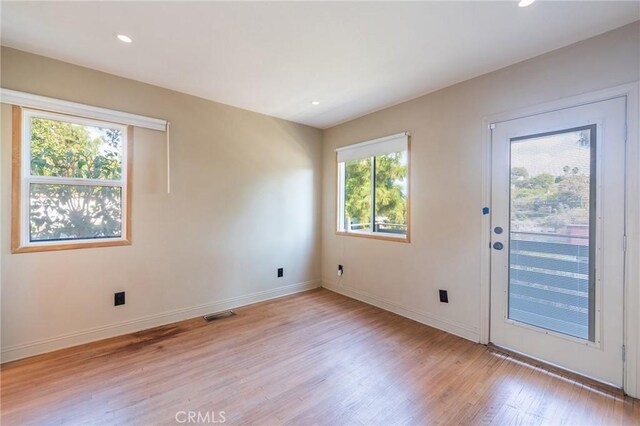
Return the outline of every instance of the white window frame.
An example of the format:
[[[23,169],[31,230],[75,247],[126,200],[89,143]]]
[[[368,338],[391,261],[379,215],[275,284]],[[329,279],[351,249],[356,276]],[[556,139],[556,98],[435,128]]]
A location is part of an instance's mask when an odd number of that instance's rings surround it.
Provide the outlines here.
[[[411,160],[410,137],[409,131],[401,133],[392,135],[360,143],[339,148],[336,151],[337,177],[337,200],[336,235],[364,237],[378,239],[410,243],[410,170]],[[406,234],[398,234],[375,231],[375,226],[370,230],[350,230],[345,228],[345,187],[346,161],[359,158],[361,159],[368,158],[372,160],[371,187],[373,204],[375,199],[375,170],[373,166],[373,159],[377,156],[406,151],[407,159],[407,205],[407,225]],[[405,149],[399,150],[393,147],[399,144]],[[371,220],[375,220],[375,208],[372,204],[373,216]]]
[[[130,175],[129,158],[131,153],[130,144],[131,127],[122,124],[39,110],[14,107],[21,110],[20,137],[19,212],[14,209],[12,213],[14,221],[19,220],[19,227],[14,226],[14,233],[18,227],[19,238],[14,238],[13,253],[36,251],[59,250],[75,248],[110,246],[130,244]],[[121,188],[121,237],[91,238],[30,242],[30,184],[51,184],[97,186],[109,186]],[[122,139],[122,163],[120,180],[74,178],[31,175],[31,123],[33,118],[39,118],[65,122],[80,125],[107,128],[121,131]]]

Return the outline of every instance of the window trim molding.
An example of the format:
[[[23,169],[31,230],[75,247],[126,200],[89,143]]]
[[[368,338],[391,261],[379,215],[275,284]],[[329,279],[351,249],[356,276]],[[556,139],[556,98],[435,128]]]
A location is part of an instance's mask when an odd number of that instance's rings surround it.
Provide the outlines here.
[[[24,132],[23,117],[23,110],[21,106],[13,105],[12,110],[12,170],[11,193],[11,252],[15,254],[36,252],[68,250],[74,249],[131,245],[132,241],[131,222],[132,212],[133,172],[132,168],[133,162],[133,126],[129,125],[125,126],[127,138],[126,140],[125,179],[122,187],[124,192],[123,233],[122,237],[110,239],[80,239],[63,242],[58,241],[49,243],[41,243],[25,245],[22,240],[23,212],[24,206],[22,205],[23,199],[23,136]],[[44,113],[59,115],[66,115],[71,118],[76,117],[56,112],[40,110]],[[83,121],[85,117],[77,117]]]
[[[340,236],[345,236],[396,242],[403,243],[411,243],[411,150],[411,136],[409,132],[404,132],[407,137],[407,200],[406,204],[407,212],[407,228],[406,235],[402,237],[397,237],[380,233],[365,231],[341,231],[339,221],[342,214],[340,211],[341,204],[341,181],[340,164],[338,161],[338,149],[336,150],[335,157],[336,198],[335,199],[336,203],[335,207],[334,224],[335,235]],[[369,141],[372,142],[388,139],[385,137]],[[367,145],[369,142],[365,142]]]

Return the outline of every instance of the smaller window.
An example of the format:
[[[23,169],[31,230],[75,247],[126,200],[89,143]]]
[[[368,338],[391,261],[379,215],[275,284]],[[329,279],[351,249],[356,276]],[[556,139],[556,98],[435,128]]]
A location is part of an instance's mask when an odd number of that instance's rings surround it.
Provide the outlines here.
[[[409,242],[409,142],[407,132],[337,149],[338,177],[338,197],[337,230],[339,234],[396,240]]]
[[[122,245],[130,243],[130,179],[130,129],[123,125],[60,114],[14,107],[14,116],[13,225],[12,247],[14,252],[41,251],[88,247]]]

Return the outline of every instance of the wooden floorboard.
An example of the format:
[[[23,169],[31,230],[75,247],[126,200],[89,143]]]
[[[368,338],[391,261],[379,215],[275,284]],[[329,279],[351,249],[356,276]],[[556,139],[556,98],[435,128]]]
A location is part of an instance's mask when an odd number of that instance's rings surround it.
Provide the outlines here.
[[[556,366],[524,355],[495,345],[491,343],[488,346],[489,349],[495,352],[510,356],[513,360],[519,360],[537,368],[543,369],[549,373],[559,375],[567,379],[582,383],[583,384],[620,397],[624,397],[624,390],[609,384],[600,382],[587,376],[584,376],[577,373],[568,371]]]
[[[203,423],[225,420],[223,424],[269,425],[366,425],[485,424],[640,425],[640,402],[616,395],[549,371],[444,332],[323,289],[319,289],[235,310],[238,315],[209,323],[199,318],[5,364],[0,369],[1,388],[0,403],[2,425],[44,424],[178,424],[191,412],[200,413]]]

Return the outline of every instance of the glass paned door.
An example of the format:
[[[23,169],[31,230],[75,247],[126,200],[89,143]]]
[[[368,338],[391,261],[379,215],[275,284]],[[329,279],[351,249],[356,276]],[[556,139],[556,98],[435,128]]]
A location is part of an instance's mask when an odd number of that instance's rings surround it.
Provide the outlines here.
[[[592,219],[595,206],[595,147],[596,125],[550,133],[512,138],[510,145],[510,199],[509,284],[508,315],[510,319],[583,339],[594,341],[593,249],[592,238],[593,223]]]
[[[494,344],[620,387],[623,382],[622,347],[623,343],[625,195],[625,138],[626,98],[621,97],[565,108],[551,108],[549,112],[531,115],[495,123],[491,135],[491,248],[490,341]]]

